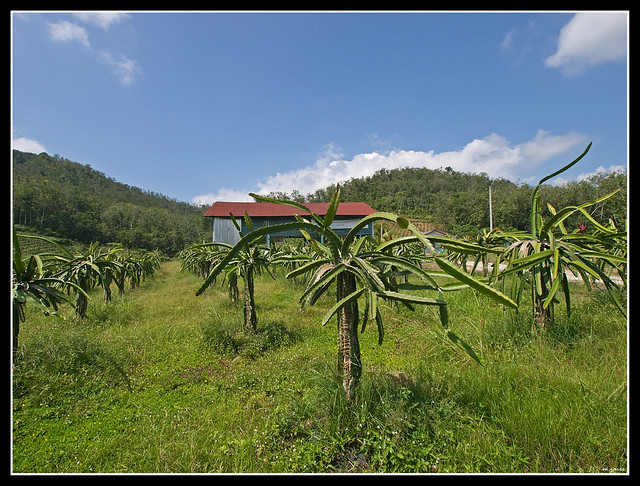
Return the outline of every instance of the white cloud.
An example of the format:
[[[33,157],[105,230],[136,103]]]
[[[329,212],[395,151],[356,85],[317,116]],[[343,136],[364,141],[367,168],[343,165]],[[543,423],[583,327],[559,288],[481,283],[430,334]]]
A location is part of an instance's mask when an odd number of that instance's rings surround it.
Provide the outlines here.
[[[253,201],[253,198],[248,195],[249,192],[256,192],[249,190],[238,190],[223,188],[215,193],[210,193],[202,195],[196,196],[192,199],[192,203],[196,205],[210,205],[217,201],[249,202]]]
[[[132,17],[126,13],[108,11],[110,12],[88,12],[74,13],[73,16],[83,22],[97,25],[106,30],[113,24]]]
[[[123,54],[121,54],[119,59],[116,58],[108,52],[104,51],[99,54],[100,60],[105,64],[110,67],[113,72],[118,78],[122,84],[127,85],[132,84],[137,76],[141,74],[142,71],[137,61],[128,58]]]
[[[12,148],[19,151],[33,153],[38,154],[46,151],[45,147],[40,143],[35,140],[29,139],[24,137],[20,137],[13,140],[12,144]]]
[[[355,155],[350,161],[342,159],[343,155],[331,144],[326,147],[314,164],[284,173],[279,173],[256,183],[256,189],[250,191],[264,195],[274,192],[292,193],[296,189],[300,194],[306,195],[333,184],[353,178],[367,177],[384,168],[390,170],[408,167],[436,169],[450,167],[457,172],[485,173],[490,177],[517,180],[523,171],[529,171],[555,157],[563,154],[580,144],[586,143],[586,137],[575,133],[559,136],[553,136],[540,129],[532,140],[513,146],[503,137],[495,133],[481,139],[472,140],[460,150],[437,153],[430,151],[395,150],[387,153],[375,152]],[[192,202],[199,204],[210,204],[217,200],[251,200],[246,195],[249,191],[235,191],[231,189],[221,189],[218,193],[196,196]]]
[[[559,36],[557,51],[545,60],[547,66],[561,69],[565,75],[573,75],[581,73],[586,69],[601,63],[622,60],[626,59],[627,49],[627,24],[628,16],[626,12],[583,12],[575,15],[562,29]]]
[[[49,33],[51,39],[57,42],[78,42],[88,48],[90,45],[86,29],[71,22],[67,21],[59,21],[59,22],[47,24]]]
[[[514,30],[512,30],[506,33],[500,46],[503,51],[509,50],[511,48],[513,40]]]
[[[561,136],[551,136],[548,131],[539,130],[531,141],[523,143],[519,146],[522,158],[530,163],[536,165],[540,164],[555,157],[567,152],[572,148],[587,140],[583,135],[574,132]]]

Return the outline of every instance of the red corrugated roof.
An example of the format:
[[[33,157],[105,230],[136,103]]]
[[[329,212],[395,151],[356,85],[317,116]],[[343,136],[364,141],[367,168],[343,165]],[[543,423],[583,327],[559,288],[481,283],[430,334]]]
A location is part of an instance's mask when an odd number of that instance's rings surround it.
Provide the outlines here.
[[[274,203],[258,202],[230,202],[216,201],[204,214],[205,217],[228,217],[230,212],[236,217],[243,217],[245,210],[250,217],[292,217],[296,215],[304,216],[306,213],[294,207]],[[366,204],[362,202],[340,202],[336,214],[338,216],[358,216],[362,217],[377,212]],[[312,212],[318,215],[322,215],[326,214],[329,203],[302,203]]]

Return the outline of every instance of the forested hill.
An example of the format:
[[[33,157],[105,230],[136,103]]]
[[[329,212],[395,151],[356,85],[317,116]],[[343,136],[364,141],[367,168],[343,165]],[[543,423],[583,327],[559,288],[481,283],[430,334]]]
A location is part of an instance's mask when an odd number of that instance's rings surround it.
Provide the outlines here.
[[[202,217],[205,208],[171,199],[165,196],[121,183],[90,167],[67,159],[43,153],[39,155],[13,150],[13,213],[14,223],[50,231],[59,236],[87,243],[94,241],[120,243],[131,248],[158,249],[168,254],[173,254],[190,244],[210,238],[210,222]]]
[[[475,235],[482,229],[490,227],[489,192],[490,185],[494,226],[506,230],[529,230],[531,199],[534,187],[526,184],[516,184],[504,179],[491,179],[485,174],[473,174],[456,172],[451,169],[404,168],[391,170],[382,169],[369,177],[350,180],[341,184],[341,201],[362,201],[379,211],[388,211],[432,223],[440,228],[460,236]],[[627,173],[610,173],[562,186],[543,185],[540,191],[544,210],[548,215],[547,202],[557,209],[572,205],[583,204],[620,189],[616,195],[599,204],[590,207],[589,212],[597,220],[606,224],[612,218],[618,227],[624,229],[627,215]],[[308,202],[327,200],[336,189],[332,186],[305,197]],[[567,221],[567,229],[572,230],[581,218],[577,215]]]

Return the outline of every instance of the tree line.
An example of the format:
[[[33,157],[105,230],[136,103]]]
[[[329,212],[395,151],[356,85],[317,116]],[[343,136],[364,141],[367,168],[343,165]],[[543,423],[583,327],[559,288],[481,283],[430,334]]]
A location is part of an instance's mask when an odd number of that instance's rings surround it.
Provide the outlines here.
[[[51,232],[56,235],[85,243],[96,241],[118,243],[128,248],[156,250],[172,255],[193,243],[208,238],[210,231],[209,224],[202,215],[206,208],[170,199],[162,195],[120,183],[87,165],[83,165],[55,155],[26,153],[13,150],[13,223]]]
[[[383,168],[370,177],[359,178],[340,183],[342,201],[362,201],[379,211],[386,211],[432,223],[451,233],[462,237],[477,234],[481,229],[490,227],[489,189],[491,185],[493,226],[506,230],[530,231],[530,203],[535,188],[525,183],[517,184],[501,178],[491,179],[485,174],[473,174],[457,172],[448,167],[444,169],[407,168],[388,170]],[[598,174],[586,179],[559,186],[544,184],[538,189],[543,204],[543,216],[549,217],[547,203],[554,207],[576,206],[588,201],[598,199],[619,189],[614,196],[590,208],[590,215],[603,224],[612,219],[617,227],[624,227],[627,216],[627,173],[615,172],[606,174]],[[299,202],[328,202],[335,189],[335,184],[305,196],[298,194],[271,193],[270,197],[295,200]],[[580,214],[575,214],[564,224],[575,229],[578,223],[591,224]]]

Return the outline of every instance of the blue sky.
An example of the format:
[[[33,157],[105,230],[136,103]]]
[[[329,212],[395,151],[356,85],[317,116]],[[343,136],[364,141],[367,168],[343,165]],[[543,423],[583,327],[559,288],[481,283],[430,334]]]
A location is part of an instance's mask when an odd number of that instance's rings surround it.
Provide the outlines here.
[[[93,167],[120,182],[195,204],[210,204],[216,200],[247,200],[247,192],[298,191],[304,195],[342,180],[370,175],[382,168],[414,167],[447,168],[532,184],[578,156],[591,141],[593,146],[588,156],[554,183],[573,180],[598,171],[628,170],[628,12],[131,12],[13,11],[12,16],[12,147],[35,153],[44,151]]]

